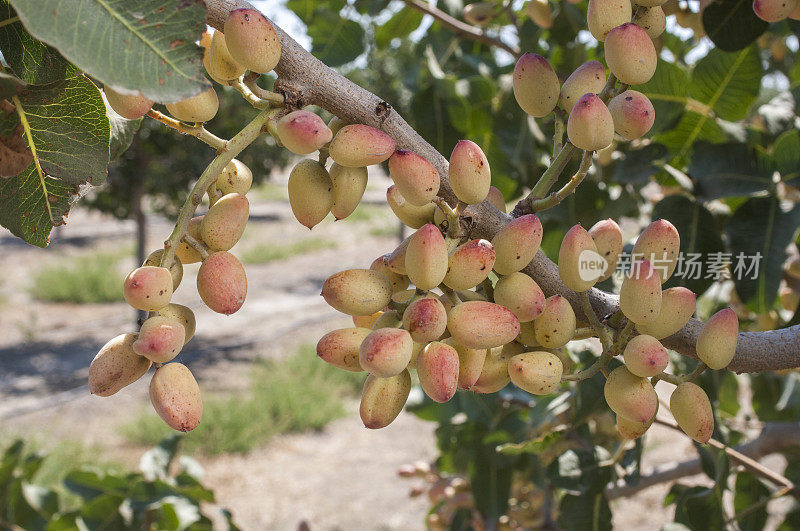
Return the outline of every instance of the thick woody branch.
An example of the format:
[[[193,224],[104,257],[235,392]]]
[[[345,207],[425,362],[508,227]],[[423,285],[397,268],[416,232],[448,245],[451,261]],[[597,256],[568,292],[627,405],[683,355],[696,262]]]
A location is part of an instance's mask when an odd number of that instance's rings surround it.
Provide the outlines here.
[[[796,486],[787,483],[787,479],[763,467],[759,464],[757,469],[753,469],[752,462],[768,455],[800,446],[800,423],[767,423],[758,437],[748,442],[729,450],[733,453],[732,459],[757,475],[772,482],[781,487],[790,487],[789,493],[796,497],[800,496]],[[613,499],[631,496],[652,486],[669,482],[702,473],[701,459],[697,458],[681,462],[671,463],[658,467],[647,475],[643,475],[635,485],[627,485],[621,484],[615,487],[607,489],[606,495],[609,499]]]
[[[399,148],[414,151],[429,160],[437,169],[442,179],[440,196],[454,206],[457,201],[449,185],[447,160],[429,144],[384,100],[348,80],[322,63],[276,26],[282,45],[281,59],[276,69],[278,76],[274,89],[286,98],[287,105],[298,108],[308,105],[317,105],[349,122],[366,124],[381,129],[395,139]],[[800,325],[786,329],[764,332],[740,332],[736,355],[728,369],[737,372],[756,372],[800,367]],[[585,323],[589,322],[582,312],[579,295],[565,287],[559,277],[557,266],[540,251],[525,272],[533,277],[547,295],[560,294],[569,299],[579,319]],[[478,205],[471,205],[464,213],[472,219],[474,228],[470,236],[490,239],[512,219],[485,201]],[[682,330],[664,341],[665,346],[687,356],[696,358],[695,346],[702,324],[693,318]],[[230,11],[239,8],[253,8],[249,3],[239,0],[207,0],[207,23],[220,30]],[[593,288],[589,293],[591,305],[600,317],[613,314],[619,310],[618,297]]]
[[[508,45],[500,40],[489,36],[482,30],[455,18],[445,12],[426,2],[419,0],[402,0],[409,6],[423,13],[430,15],[444,26],[459,35],[468,39],[484,43],[490,46],[504,50],[516,58],[521,57],[521,52],[519,48]]]

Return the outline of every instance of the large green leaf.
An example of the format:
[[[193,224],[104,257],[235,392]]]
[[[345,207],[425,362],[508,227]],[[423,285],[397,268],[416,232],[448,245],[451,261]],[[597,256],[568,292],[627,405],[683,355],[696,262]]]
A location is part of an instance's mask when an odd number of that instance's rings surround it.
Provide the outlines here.
[[[741,472],[737,475],[735,484],[734,507],[736,513],[741,513],[746,510],[750,511],[737,520],[739,527],[742,531],[761,531],[764,527],[766,523],[768,514],[765,502],[770,496],[770,489],[764,485],[761,481],[752,474],[747,472]],[[762,505],[754,509],[752,507],[760,503]]]
[[[782,180],[790,183],[796,186],[798,184],[792,181],[800,177],[800,132],[795,130],[788,131],[780,135],[775,142],[773,149],[772,157],[776,170],[780,173]]]
[[[424,15],[419,10],[405,7],[396,13],[385,23],[379,26],[375,32],[375,38],[376,44],[380,47],[387,47],[393,39],[405,37],[418,28],[422,21]]]
[[[794,239],[800,220],[800,206],[793,204],[783,204],[773,196],[750,198],[735,211],[727,227],[729,246],[732,253],[731,271],[739,298],[755,313],[766,313],[772,309],[782,276],[787,247]],[[737,258],[740,254],[746,257],[760,256],[757,274],[736,274]],[[749,266],[749,259],[743,267]]]
[[[692,198],[681,195],[673,195],[665,198],[654,206],[652,219],[667,219],[676,227],[681,237],[680,251],[682,258],[675,273],[668,281],[665,287],[682,286],[687,287],[699,295],[703,293],[713,282],[713,278],[705,278],[707,271],[706,262],[711,254],[724,252],[722,239],[712,214],[701,204]],[[695,269],[698,261],[701,270]],[[699,260],[691,260],[699,254]]]
[[[690,487],[680,484],[675,484],[670,491],[665,503],[676,503],[675,521],[686,525],[691,529],[702,529],[706,531],[724,530],[724,523],[725,519],[720,490],[718,488]]]
[[[659,59],[655,74],[647,83],[637,86],[637,90],[647,95],[653,104],[655,111],[655,121],[652,132],[662,132],[671,127],[684,111],[688,98],[689,74],[685,68],[676,64]]]
[[[745,48],[756,40],[768,28],[769,24],[756,16],[753,10],[751,0],[719,0],[709,4],[703,11],[702,19],[704,28],[708,36],[720,50],[732,52]]]
[[[26,242],[42,247],[48,245],[51,228],[63,224],[70,207],[71,197],[77,193],[78,185],[85,183],[100,184],[105,180],[109,154],[110,130],[102,98],[98,89],[82,75],[78,74],[64,80],[46,85],[31,86],[23,95],[14,99],[15,109],[9,120],[13,119],[26,145],[35,156],[26,169],[16,176],[0,180],[0,223]]]
[[[316,57],[329,66],[336,67],[351,62],[364,52],[364,45],[365,31],[359,23],[342,16],[338,12],[325,7],[320,7],[314,11],[314,16],[307,22],[308,34],[312,41],[312,52]]]
[[[683,166],[691,153],[695,142],[701,140],[713,143],[724,143],[728,138],[714,119],[705,114],[692,111],[688,111],[683,114],[679,123],[673,128],[657,137],[656,141],[665,145],[674,155],[672,164],[679,167]]]
[[[697,63],[692,73],[690,93],[692,97],[712,108],[717,116],[727,121],[736,121],[746,117],[748,110],[758,95],[762,76],[762,67],[756,46],[751,46],[737,53],[727,53],[714,48]]]
[[[559,508],[558,524],[563,529],[573,531],[600,531],[612,529],[611,511],[607,500],[602,492],[595,492],[590,494],[579,495],[567,494],[562,498]]]
[[[203,74],[202,51],[196,42],[205,28],[205,10],[202,2],[195,0],[140,0],[133,2],[126,0],[10,0],[26,29],[35,37],[58,49],[60,53],[81,68],[106,84],[140,91],[148,98],[163,102],[177,101],[194,95],[209,86]]]
[[[690,176],[697,180],[699,185],[699,195],[704,198],[711,199],[734,196],[744,196],[768,190],[772,183],[772,172],[769,165],[760,160],[758,153],[747,144],[730,143],[726,144],[716,144],[699,143],[695,148],[689,169]]]
[[[15,74],[26,83],[33,84],[45,84],[54,82],[64,78],[67,74],[69,63],[60,55],[58,51],[33,38],[23,26],[16,12],[5,0],[0,0],[0,49],[5,60]]]

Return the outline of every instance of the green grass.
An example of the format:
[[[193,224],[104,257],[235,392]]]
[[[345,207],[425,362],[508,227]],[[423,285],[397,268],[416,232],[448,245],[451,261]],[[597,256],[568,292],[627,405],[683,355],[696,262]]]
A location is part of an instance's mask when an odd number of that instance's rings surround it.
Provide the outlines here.
[[[336,247],[336,243],[332,240],[321,238],[309,238],[299,241],[281,245],[271,244],[262,244],[251,247],[243,251],[241,256],[244,262],[252,264],[261,264],[279,260],[283,260],[295,256],[312,252]]]
[[[31,294],[40,301],[55,302],[66,302],[83,304],[115,302],[123,300],[123,283],[117,271],[118,256],[109,254],[100,254],[81,256],[67,259],[67,263],[45,267],[35,274],[33,285],[30,290]]]
[[[385,237],[396,236],[400,233],[397,224],[392,223],[390,224],[383,224],[372,227],[368,230],[369,235],[374,236],[381,237]]]
[[[364,373],[352,373],[335,368],[318,359],[312,346],[301,348],[292,358],[283,361],[255,363],[251,390],[238,396],[210,396],[204,403],[203,419],[199,427],[185,436],[184,444],[187,451],[198,450],[206,454],[245,453],[263,444],[277,434],[321,429],[330,422],[345,415],[344,398],[358,395],[364,379]],[[122,427],[122,433],[132,442],[143,445],[154,445],[172,431],[150,410],[134,421]]]
[[[387,206],[382,206],[360,203],[356,208],[344,221],[349,222],[366,222],[375,220],[381,218],[386,218],[388,219],[391,212]]]
[[[286,184],[280,184],[266,181],[251,190],[250,194],[264,201],[288,201],[288,192]]]

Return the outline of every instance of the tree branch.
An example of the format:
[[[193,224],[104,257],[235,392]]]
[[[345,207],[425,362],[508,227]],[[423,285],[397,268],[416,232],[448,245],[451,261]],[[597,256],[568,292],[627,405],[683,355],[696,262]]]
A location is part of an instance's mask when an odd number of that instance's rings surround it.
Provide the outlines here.
[[[726,447],[720,443],[715,445],[725,450],[733,460],[744,466],[756,474],[781,487],[790,487],[789,493],[796,497],[800,496],[798,488],[782,476],[760,465],[755,460],[771,454],[800,446],[800,423],[767,423],[757,438],[733,448]],[[701,459],[697,458],[686,461],[668,464],[657,468],[651,473],[641,477],[636,485],[626,485],[622,484],[606,490],[606,496],[611,499],[631,496],[645,489],[655,485],[670,482],[685,477],[702,473]],[[672,427],[670,423],[665,425]]]
[[[418,134],[388,103],[345,78],[314,57],[276,25],[282,44],[281,58],[276,70],[278,77],[274,90],[284,95],[288,106],[299,108],[313,103],[351,123],[361,123],[381,129],[396,140],[398,148],[415,151],[432,163],[441,176],[440,196],[452,204],[457,201],[449,185],[447,160]],[[728,368],[736,372],[756,372],[800,367],[800,325],[784,329],[764,332],[740,332],[735,358]],[[569,300],[579,320],[589,323],[582,310],[579,295],[561,283],[556,265],[540,251],[524,271],[535,279],[546,295],[560,294]],[[490,239],[512,219],[485,201],[466,209],[464,215],[469,217],[476,227],[470,237]],[[695,345],[702,326],[700,321],[692,319],[682,330],[663,341],[665,346],[682,354],[696,359]],[[208,24],[221,30],[230,11],[239,8],[253,8],[249,3],[239,0],[206,0]],[[615,314],[619,309],[618,297],[593,288],[589,293],[590,303],[599,316]]]
[[[508,45],[500,40],[489,36],[482,30],[455,18],[443,11],[427,3],[420,0],[403,0],[408,6],[432,17],[444,26],[459,35],[468,39],[484,43],[490,46],[499,48],[509,53],[516,59],[520,57],[522,53],[519,48]]]

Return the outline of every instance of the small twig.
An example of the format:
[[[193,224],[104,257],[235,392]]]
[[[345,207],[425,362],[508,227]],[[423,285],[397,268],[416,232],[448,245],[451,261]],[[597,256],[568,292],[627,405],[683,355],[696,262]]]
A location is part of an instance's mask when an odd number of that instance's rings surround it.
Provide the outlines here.
[[[210,249],[202,243],[197,240],[188,234],[183,236],[182,240],[200,254],[203,260],[208,259]]]
[[[759,509],[765,506],[772,501],[790,493],[792,489],[788,485],[772,493],[769,497],[763,499],[753,504],[740,512],[735,514],[725,521],[725,524],[730,524]]]
[[[554,132],[554,142],[553,157],[555,158],[561,150],[563,146],[564,127],[567,117],[566,112],[559,107],[557,105],[554,111],[555,115]]]
[[[225,147],[205,169],[193,187],[179,212],[175,227],[169,237],[164,243],[165,251],[162,256],[161,267],[170,268],[174,260],[175,250],[178,244],[188,233],[188,224],[209,185],[215,181],[228,163],[261,135],[264,125],[276,111],[263,111],[229,141],[225,142]]]
[[[237,90],[242,95],[244,99],[254,107],[262,110],[270,108],[272,104],[269,100],[263,99],[257,96],[241,79],[230,81],[230,86]]]
[[[612,344],[612,340],[606,328],[600,321],[592,306],[587,292],[581,292],[580,297],[583,311],[596,335],[600,340],[604,350],[610,349]]]
[[[257,97],[262,100],[268,101],[275,107],[284,105],[285,101],[285,97],[282,95],[263,88],[258,85],[256,81],[260,76],[260,74],[251,73],[243,78],[244,85]]]
[[[511,46],[498,39],[492,37],[488,35],[480,29],[455,18],[443,11],[421,0],[402,0],[409,6],[423,13],[430,15],[445,27],[458,34],[466,38],[499,48],[507,52],[518,59],[522,54],[518,47]]]
[[[699,362],[696,368],[690,373],[683,375],[675,375],[665,372],[663,372],[651,378],[651,383],[654,387],[657,382],[662,380],[677,386],[682,383],[689,382],[694,380],[708,368],[703,362]]]
[[[439,286],[445,297],[446,295],[454,307],[462,302],[460,298],[453,289],[443,284]]]
[[[585,177],[591,167],[593,152],[589,151],[584,151],[580,167],[576,173],[562,188],[545,199],[531,201],[530,207],[533,212],[539,212],[555,206],[559,204],[569,195],[574,193]]]
[[[781,487],[787,487],[794,496],[798,496],[798,488],[791,480],[764,466],[754,459],[723,443],[711,437],[708,442],[709,445],[724,451],[730,458],[755,474]],[[684,433],[677,424],[656,418],[654,422],[680,432]]]
[[[192,125],[182,122],[166,115],[156,110],[152,109],[147,113],[147,116],[177,131],[182,134],[194,136],[219,152],[225,149],[226,145],[226,140],[219,138],[208,131],[202,124]]]

